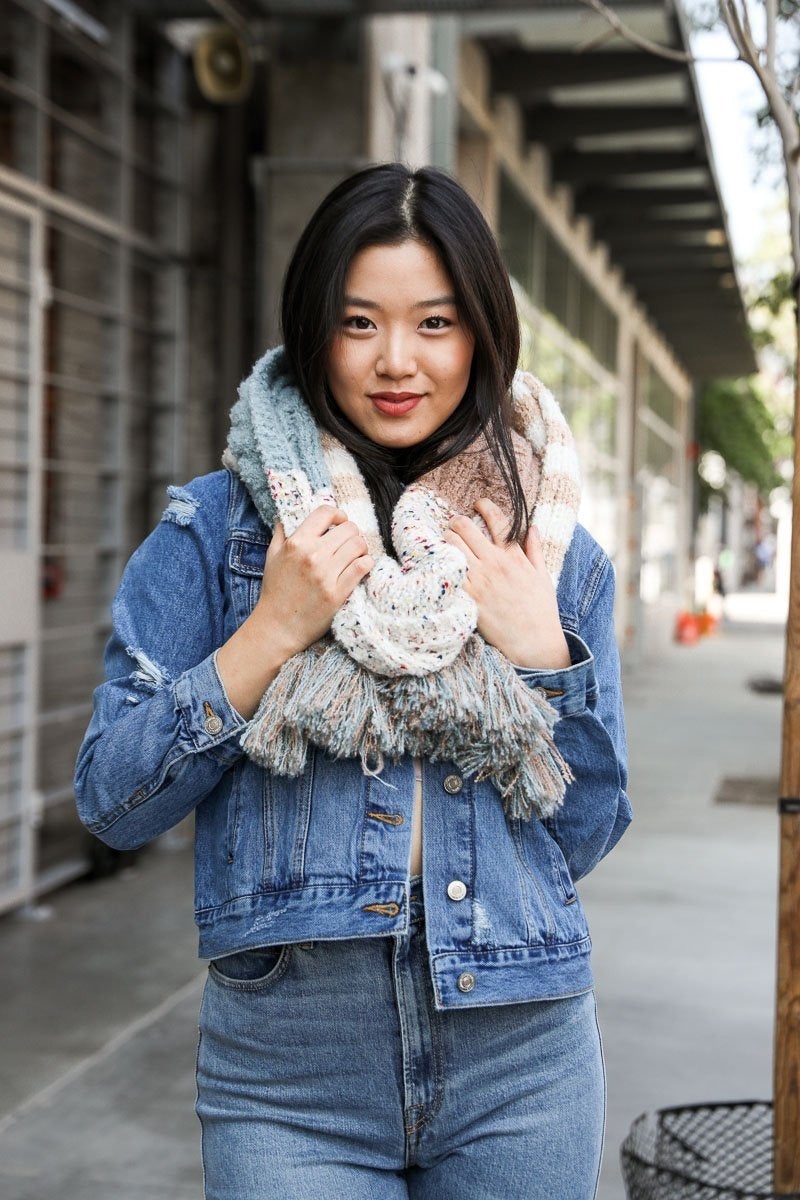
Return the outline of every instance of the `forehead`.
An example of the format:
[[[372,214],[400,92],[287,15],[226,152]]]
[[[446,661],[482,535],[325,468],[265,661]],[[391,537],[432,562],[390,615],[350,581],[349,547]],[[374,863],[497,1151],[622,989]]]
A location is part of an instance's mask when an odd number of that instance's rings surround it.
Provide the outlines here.
[[[442,296],[453,292],[452,281],[435,249],[424,243],[410,239],[398,244],[369,246],[358,252],[351,261],[345,280],[346,295],[372,299],[379,294],[384,297],[393,296],[398,299],[415,300]]]

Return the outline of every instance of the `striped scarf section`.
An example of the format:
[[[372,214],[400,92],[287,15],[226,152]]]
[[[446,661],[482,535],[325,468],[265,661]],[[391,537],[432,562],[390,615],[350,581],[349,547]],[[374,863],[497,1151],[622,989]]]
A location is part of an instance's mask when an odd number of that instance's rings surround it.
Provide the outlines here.
[[[360,759],[364,771],[379,777],[386,756],[414,755],[451,762],[464,773],[493,781],[510,817],[548,816],[562,801],[571,773],[552,740],[555,711],[476,630],[478,608],[465,590],[466,562],[462,553],[443,539],[443,532],[457,508],[445,492],[434,490],[436,471],[407,487],[393,510],[391,554],[383,545],[370,495],[353,456],[329,433],[319,430],[289,377],[281,348],[262,358],[243,385],[231,415],[231,434],[223,463],[241,476],[266,524],[281,520],[288,537],[319,504],[336,504],[360,527],[376,565],[335,615],[330,634],[285,664],[266,692],[241,741],[249,756],[276,774],[295,776],[304,771],[309,743],[337,757]],[[556,585],[576,522],[580,490],[577,458],[571,432],[553,396],[533,375],[517,372],[512,391],[514,428],[531,449],[538,467],[536,493],[528,498],[551,578]],[[461,455],[447,464],[451,477],[457,477]],[[464,471],[472,466],[464,452]]]

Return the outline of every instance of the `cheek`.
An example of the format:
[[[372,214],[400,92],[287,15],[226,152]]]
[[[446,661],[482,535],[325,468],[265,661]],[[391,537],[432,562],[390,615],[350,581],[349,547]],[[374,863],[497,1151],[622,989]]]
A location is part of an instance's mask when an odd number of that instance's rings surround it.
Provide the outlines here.
[[[329,384],[336,395],[338,385],[339,390],[352,386],[358,375],[358,354],[350,343],[342,342],[333,346],[328,359],[327,370]]]
[[[455,348],[449,357],[447,363],[443,365],[448,381],[454,386],[464,388],[468,381],[470,373],[473,355],[471,346],[466,348],[460,347]]]

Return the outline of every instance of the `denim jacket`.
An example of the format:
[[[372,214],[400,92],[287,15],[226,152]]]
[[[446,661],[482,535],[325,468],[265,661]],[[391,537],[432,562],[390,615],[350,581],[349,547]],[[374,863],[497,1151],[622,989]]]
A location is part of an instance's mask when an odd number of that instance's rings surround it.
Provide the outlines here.
[[[76,763],[76,798],[81,819],[91,832],[114,848],[137,848],[196,811],[196,910],[201,956],[214,959],[250,948],[312,940],[406,934],[415,766],[410,758],[387,762],[379,778],[365,774],[356,760],[338,760],[313,747],[300,778],[274,777],[245,756],[239,743],[246,722],[230,703],[216,667],[216,651],[248,616],[258,599],[270,535],[238,477],[222,469],[169,491],[171,500],[160,523],[130,559],[113,605],[113,631],[105,653],[106,681],[94,692],[94,712]],[[590,938],[575,884],[613,847],[630,821],[618,653],[613,628],[614,567],[594,539],[578,524],[558,583],[558,604],[573,664],[564,670],[518,670],[530,688],[540,688],[559,713],[554,739],[574,773],[562,807],[546,821],[507,819],[494,785],[461,775],[448,761],[423,763],[423,887],[431,976],[437,1008],[478,1006],[566,996],[591,988]]]

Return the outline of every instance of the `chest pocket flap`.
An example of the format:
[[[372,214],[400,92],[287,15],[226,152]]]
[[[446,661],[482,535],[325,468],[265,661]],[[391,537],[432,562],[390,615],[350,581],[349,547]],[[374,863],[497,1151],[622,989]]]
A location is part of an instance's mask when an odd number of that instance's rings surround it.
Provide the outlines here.
[[[252,578],[261,579],[263,575],[267,548],[267,540],[254,534],[244,536],[235,534],[231,541],[229,553],[229,567],[234,573]]]

